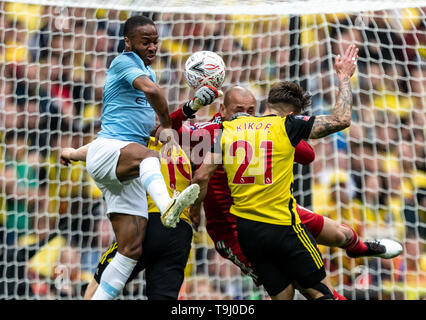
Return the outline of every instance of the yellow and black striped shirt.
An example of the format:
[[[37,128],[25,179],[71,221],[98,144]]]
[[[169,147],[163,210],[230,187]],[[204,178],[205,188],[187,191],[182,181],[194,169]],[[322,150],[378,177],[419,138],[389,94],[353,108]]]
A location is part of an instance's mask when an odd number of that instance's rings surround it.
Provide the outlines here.
[[[222,153],[223,163],[228,179],[228,183],[234,203],[230,210],[233,215],[256,221],[280,225],[292,225],[301,222],[296,210],[296,202],[292,194],[293,190],[293,166],[295,147],[303,138],[308,138],[313,125],[314,117],[294,116],[281,117],[273,115],[261,117],[243,116],[230,121],[223,122],[223,134],[217,138]]]

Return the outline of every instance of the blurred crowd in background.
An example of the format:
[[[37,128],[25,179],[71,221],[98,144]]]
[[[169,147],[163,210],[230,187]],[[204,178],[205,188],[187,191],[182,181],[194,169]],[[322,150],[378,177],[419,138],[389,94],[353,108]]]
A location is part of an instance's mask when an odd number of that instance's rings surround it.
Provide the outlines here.
[[[312,108],[306,112],[314,115],[332,112],[337,86],[333,65],[333,56],[342,52],[353,42],[361,49],[357,73],[352,79],[354,98],[352,124],[349,129],[326,138],[310,142],[317,154],[309,173],[311,188],[294,191],[312,196],[312,201],[306,205],[316,212],[354,227],[362,239],[393,238],[403,243],[405,251],[401,256],[389,261],[377,259],[348,259],[342,250],[321,247],[334,284],[351,298],[418,299],[426,297],[426,252],[425,248],[426,194],[425,114],[426,110],[426,7],[352,14],[302,15],[295,30],[291,29],[291,18],[286,15],[257,16],[160,13],[142,12],[156,22],[160,38],[160,49],[154,66],[159,84],[168,99],[171,113],[193,96],[184,79],[184,63],[191,53],[201,50],[213,50],[224,58],[227,75],[223,89],[233,83],[251,88],[258,100],[258,114],[262,114],[268,90],[279,80],[296,80],[312,94]],[[70,167],[62,167],[58,159],[63,147],[78,147],[93,140],[99,128],[105,72],[111,62],[124,49],[123,22],[134,13],[114,10],[39,6],[0,1],[0,298],[79,298],[96,267],[99,258],[114,238],[106,215],[101,193],[85,170],[84,163],[75,163]],[[241,276],[238,268],[218,256],[205,230],[196,233],[181,293],[181,299],[262,299],[267,296],[247,278]],[[218,110],[220,100],[198,112],[196,121],[208,121]],[[126,288],[128,296],[143,295],[142,281]],[[296,43],[292,36],[297,31]]]

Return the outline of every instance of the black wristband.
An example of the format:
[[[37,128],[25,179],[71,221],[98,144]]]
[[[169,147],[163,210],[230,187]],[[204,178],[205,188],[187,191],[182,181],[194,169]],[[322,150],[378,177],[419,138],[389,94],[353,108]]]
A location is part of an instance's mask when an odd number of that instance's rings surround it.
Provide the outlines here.
[[[182,110],[185,116],[190,119],[195,118],[195,113],[197,112],[193,110],[190,106],[191,100],[189,100],[183,105]]]

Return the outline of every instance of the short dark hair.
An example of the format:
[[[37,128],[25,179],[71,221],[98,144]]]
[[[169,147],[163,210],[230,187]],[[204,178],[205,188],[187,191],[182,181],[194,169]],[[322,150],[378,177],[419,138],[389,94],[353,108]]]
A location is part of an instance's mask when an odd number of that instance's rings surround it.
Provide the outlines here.
[[[139,16],[133,16],[128,19],[127,20],[124,25],[123,34],[126,37],[131,37],[134,31],[137,27],[142,26],[149,24],[156,26],[152,19],[142,15],[137,15]]]
[[[278,104],[288,105],[292,106],[297,113],[302,113],[311,103],[311,95],[307,92],[298,84],[294,82],[286,81],[281,81],[272,87],[269,92],[267,100],[268,104],[272,107]]]

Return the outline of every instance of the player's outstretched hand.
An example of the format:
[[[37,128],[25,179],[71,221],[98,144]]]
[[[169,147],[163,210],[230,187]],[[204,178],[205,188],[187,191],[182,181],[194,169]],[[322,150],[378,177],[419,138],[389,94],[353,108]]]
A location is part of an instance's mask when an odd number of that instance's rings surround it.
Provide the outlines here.
[[[193,101],[192,106],[191,108],[196,111],[197,110],[212,103],[218,96],[219,98],[219,90],[213,87],[208,85],[204,85],[196,91],[194,97]]]
[[[65,148],[61,151],[60,160],[61,164],[65,166],[68,166],[71,162],[72,158],[72,154],[77,150],[73,148]]]
[[[346,50],[343,56],[337,55],[335,59],[335,69],[337,74],[340,80],[341,79],[347,77],[351,77],[354,73],[356,69],[358,58],[358,53],[359,49],[354,45],[350,45]]]
[[[195,113],[197,111],[203,107],[211,104],[217,98],[223,96],[223,92],[220,90],[218,90],[214,87],[208,85],[204,85],[197,90],[194,95],[194,98],[188,101],[183,107],[184,114],[188,117],[192,117]]]
[[[174,130],[170,128],[164,128],[160,126],[157,130],[155,136],[155,143],[153,144],[157,145],[158,141],[162,142],[161,152],[161,156],[164,158],[171,156],[176,153],[177,154],[179,149],[178,138],[178,137],[174,135],[176,134],[175,130]]]

